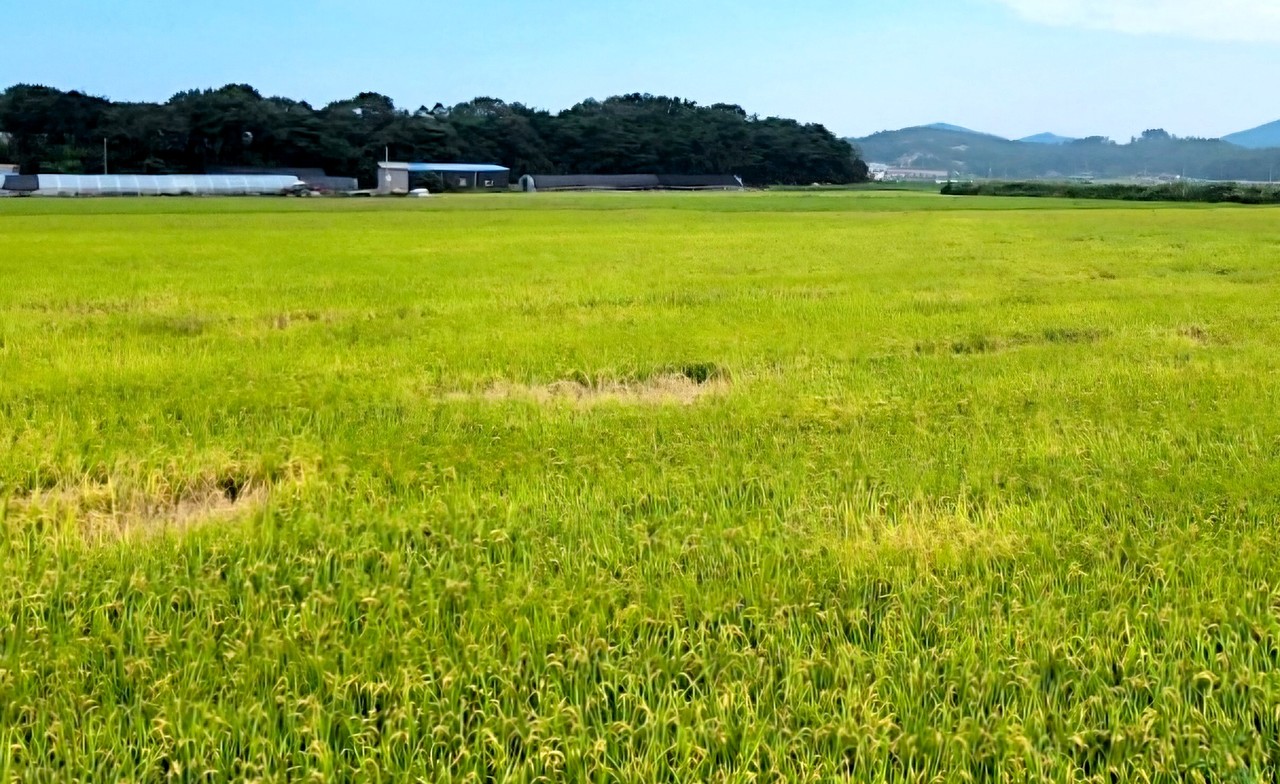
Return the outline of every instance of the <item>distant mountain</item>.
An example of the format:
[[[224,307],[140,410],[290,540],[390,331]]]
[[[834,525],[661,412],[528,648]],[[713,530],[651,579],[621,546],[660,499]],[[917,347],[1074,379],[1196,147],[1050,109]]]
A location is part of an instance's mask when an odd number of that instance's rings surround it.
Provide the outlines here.
[[[1156,129],[1125,145],[1100,136],[1071,140],[1045,133],[1029,140],[1015,141],[943,124],[878,132],[866,137],[848,140],[858,148],[864,160],[898,168],[956,172],[977,177],[1004,179],[1061,178],[1083,176],[1105,179],[1143,178],[1266,181],[1273,177],[1274,151],[1250,150],[1221,140],[1179,139]],[[1048,136],[1063,140],[1049,144]],[[1275,132],[1280,135],[1280,123],[1275,123]]]
[[[1248,149],[1259,149],[1280,147],[1280,121],[1276,121],[1252,129],[1224,136],[1223,141]]]
[[[1059,145],[1069,143],[1075,141],[1074,138],[1062,136],[1052,133],[1047,132],[1026,137],[1018,140],[1020,142],[1037,144],[1052,145]]]
[[[935,123],[919,127],[932,130],[937,130],[982,136],[987,136],[995,138],[1002,138],[994,135],[947,123]]]
[[[944,124],[926,125],[891,131],[883,131],[864,138],[850,140],[861,152],[865,160],[903,167],[934,170],[970,171],[974,160],[1006,159],[1018,143],[995,136]]]

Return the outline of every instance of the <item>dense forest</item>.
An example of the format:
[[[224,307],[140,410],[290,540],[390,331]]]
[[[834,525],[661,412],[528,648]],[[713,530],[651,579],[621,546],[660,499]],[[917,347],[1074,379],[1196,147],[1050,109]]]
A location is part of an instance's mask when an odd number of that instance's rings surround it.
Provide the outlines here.
[[[752,115],[736,105],[701,106],[688,100],[640,94],[585,101],[558,114],[486,97],[449,107],[400,109],[385,95],[366,93],[319,108],[288,98],[266,97],[247,84],[181,92],[164,103],[126,103],[42,86],[16,85],[0,93],[0,160],[16,161],[24,173],[102,173],[104,139],[111,173],[201,173],[220,166],[324,167],[330,174],[355,177],[369,185],[381,159],[499,163],[512,168],[514,177],[529,172],[579,174],[614,173],[734,174],[753,184],[847,183],[865,179],[866,168],[851,146],[820,125]]]
[[[1271,181],[1280,176],[1280,149],[1248,149],[1220,140],[1178,138],[1161,129],[1150,130],[1122,145],[1104,137],[1092,137],[1059,144],[1039,144],[1008,140],[989,135],[937,127],[920,127],[884,132],[852,141],[868,160],[902,166],[953,171],[972,176],[1005,179],[1056,178],[1086,175],[1099,178],[1181,177],[1208,180]]]

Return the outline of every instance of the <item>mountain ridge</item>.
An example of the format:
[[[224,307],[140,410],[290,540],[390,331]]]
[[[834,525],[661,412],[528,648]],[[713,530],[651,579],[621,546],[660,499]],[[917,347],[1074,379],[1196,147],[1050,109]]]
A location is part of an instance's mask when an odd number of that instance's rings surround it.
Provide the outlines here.
[[[1027,179],[1081,177],[1112,179],[1187,179],[1270,182],[1275,177],[1276,151],[1268,148],[1252,149],[1219,139],[1177,138],[1162,130],[1150,130],[1122,145],[1100,135],[1077,140],[1046,133],[1016,141],[942,122],[850,139],[865,160],[894,168],[956,172],[976,177],[1007,179]],[[1266,127],[1251,139],[1265,141]],[[1274,129],[1280,135],[1280,121]]]
[[[1050,132],[1045,132],[1021,138],[1015,141],[1027,143],[1054,145],[1064,144],[1076,141],[1076,138],[1063,136]]]
[[[948,123],[940,122],[915,127],[918,127],[933,130],[937,130],[991,137],[1004,139],[1006,137],[1001,137],[995,134],[988,133]]]
[[[1246,149],[1264,149],[1280,147],[1280,120],[1278,120],[1252,128],[1223,136],[1222,140]]]
[[[894,130],[885,130],[860,138],[850,137],[849,141],[856,143],[864,139],[890,134],[921,130],[937,131],[1031,144],[1058,145],[1081,141],[1080,137],[1070,137],[1051,132],[1044,132],[1020,138],[1014,139],[945,122],[937,122],[924,125],[910,126]],[[1208,141],[1222,141],[1244,149],[1256,150],[1261,149],[1280,148],[1280,119],[1256,127],[1224,135],[1216,139],[1208,139]],[[1095,139],[1104,137],[1087,137]]]

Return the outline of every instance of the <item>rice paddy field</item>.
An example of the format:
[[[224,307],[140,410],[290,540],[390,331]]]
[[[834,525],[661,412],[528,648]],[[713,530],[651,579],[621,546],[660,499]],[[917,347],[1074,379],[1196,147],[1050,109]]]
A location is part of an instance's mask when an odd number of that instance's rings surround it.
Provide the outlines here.
[[[707,195],[482,196],[416,200],[8,200],[0,203],[0,781],[768,782],[781,781],[1276,781],[1280,758],[1280,210],[835,192]]]

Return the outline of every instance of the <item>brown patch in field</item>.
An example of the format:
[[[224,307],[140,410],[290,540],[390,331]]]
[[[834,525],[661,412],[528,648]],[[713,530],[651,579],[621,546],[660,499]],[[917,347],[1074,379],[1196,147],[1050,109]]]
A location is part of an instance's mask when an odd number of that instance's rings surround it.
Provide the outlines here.
[[[955,356],[964,356],[1000,353],[1031,346],[1055,344],[1060,345],[1097,343],[1109,336],[1108,331],[1092,327],[1059,327],[1045,327],[1037,333],[1022,332],[996,335],[980,334],[948,339],[916,341],[913,353],[924,355],[940,355],[949,353]]]
[[[1092,327],[1047,327],[1041,331],[1042,341],[1047,343],[1064,344],[1091,344],[1099,342],[1107,336],[1107,331]]]
[[[477,395],[453,396],[465,398],[478,398],[493,402],[513,400],[528,400],[541,403],[564,402],[584,406],[608,403],[643,405],[690,405],[705,397],[724,394],[728,389],[728,382],[722,379],[710,379],[700,382],[683,374],[671,373],[638,380],[586,383],[575,380],[563,380],[544,385],[528,385],[500,382],[490,386]]]
[[[877,514],[845,522],[845,534],[841,538],[842,549],[852,558],[859,560],[902,557],[921,562],[950,562],[1014,556],[1023,546],[1022,538],[988,515],[977,513],[973,514],[916,506],[892,516]]]
[[[329,322],[333,321],[332,315],[312,310],[298,310],[279,313],[270,318],[270,323],[273,328],[279,330],[285,330],[296,324],[317,322],[322,321]]]
[[[938,354],[950,354],[958,356],[988,354],[1000,352],[1016,345],[1015,339],[991,335],[972,335],[967,337],[951,339],[925,340],[916,342],[914,346],[914,353],[923,355]]]
[[[931,520],[919,521],[914,520],[886,526],[872,542],[872,549],[895,551],[925,557],[968,555],[1010,555],[1017,549],[1018,538],[1008,532],[980,525],[973,521],[954,517],[939,517]]]
[[[1209,330],[1204,326],[1197,324],[1181,326],[1176,332],[1179,336],[1199,346],[1209,345],[1213,340]]]
[[[74,521],[80,532],[89,537],[122,536],[156,533],[210,523],[227,522],[250,515],[265,504],[267,497],[265,490],[225,480],[207,483],[174,496],[133,491],[121,491],[109,485],[97,484],[41,491],[9,500],[8,513],[23,518],[53,522],[69,519]]]
[[[911,310],[922,315],[931,316],[964,312],[976,306],[973,297],[967,295],[948,292],[926,291],[915,292],[908,304]]]

